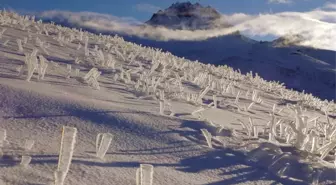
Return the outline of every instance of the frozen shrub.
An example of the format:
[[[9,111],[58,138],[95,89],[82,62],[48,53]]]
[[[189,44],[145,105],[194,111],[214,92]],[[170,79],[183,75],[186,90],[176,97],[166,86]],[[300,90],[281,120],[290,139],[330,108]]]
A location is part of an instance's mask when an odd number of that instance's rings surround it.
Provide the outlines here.
[[[136,184],[139,185],[153,185],[153,179],[154,169],[153,165],[147,164],[140,164],[140,168],[136,170]]]
[[[43,80],[46,72],[46,70],[48,66],[47,60],[41,55],[39,57],[40,64],[39,62],[38,69],[38,79],[39,79]]]
[[[32,158],[29,156],[22,156],[21,163],[19,164],[26,168],[27,166],[28,168],[29,163],[30,163]]]
[[[96,155],[98,158],[103,159],[105,155],[108,150],[113,138],[113,135],[109,133],[100,133],[97,135],[96,142]]]
[[[97,90],[101,89],[100,88],[98,80],[98,78],[101,74],[101,72],[99,72],[97,68],[93,68],[84,76],[83,80],[90,86]]]
[[[26,78],[26,82],[27,81],[29,82],[31,79],[34,73],[38,66],[37,59],[37,57],[30,54],[28,54],[26,55],[26,59],[25,63],[27,68],[28,73]]]

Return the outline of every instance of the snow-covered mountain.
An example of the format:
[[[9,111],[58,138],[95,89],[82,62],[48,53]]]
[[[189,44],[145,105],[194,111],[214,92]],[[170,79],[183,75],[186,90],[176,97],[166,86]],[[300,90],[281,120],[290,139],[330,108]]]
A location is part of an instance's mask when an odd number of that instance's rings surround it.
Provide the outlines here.
[[[208,29],[222,27],[226,27],[231,26],[227,23],[223,22],[221,15],[216,10],[209,6],[205,7],[197,3],[193,4],[189,2],[184,2],[180,3],[175,3],[171,5],[171,6],[164,10],[160,10],[152,16],[150,20],[145,23],[154,26],[161,26],[166,27],[172,29],[180,29],[193,30]]]

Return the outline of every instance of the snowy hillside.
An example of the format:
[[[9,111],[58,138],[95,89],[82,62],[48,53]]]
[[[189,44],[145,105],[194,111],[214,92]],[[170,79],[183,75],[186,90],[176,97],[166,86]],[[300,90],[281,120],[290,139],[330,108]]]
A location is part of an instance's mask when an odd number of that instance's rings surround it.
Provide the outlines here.
[[[287,88],[292,88],[299,91],[304,91],[320,98],[330,100],[336,99],[336,78],[335,61],[336,51],[299,46],[308,39],[300,35],[287,35],[271,42],[258,42],[243,35],[242,33],[236,32],[226,35],[199,40],[172,39],[168,40],[160,40],[164,33],[170,33],[175,35],[174,29],[181,29],[198,31],[211,29],[211,31],[216,33],[216,28],[225,28],[230,26],[224,18],[213,8],[209,7],[205,7],[197,3],[194,4],[188,2],[184,3],[175,3],[165,10],[161,10],[153,15],[146,25],[168,28],[169,30],[164,30],[162,35],[158,33],[160,29],[157,30],[141,25],[142,29],[125,27],[125,32],[121,30],[114,32],[102,29],[96,30],[95,26],[91,27],[92,22],[99,22],[94,18],[83,15],[76,19],[76,14],[69,16],[61,13],[44,17],[48,21],[53,21],[62,25],[85,29],[95,33],[116,34],[121,35],[126,41],[133,42],[144,46],[158,48],[171,53],[176,56],[183,57],[190,60],[196,60],[206,64],[223,65],[227,65],[245,74],[251,71],[259,74],[263,79],[284,83]],[[146,30],[140,37],[133,33],[134,29],[139,31]],[[84,20],[88,19],[93,21],[77,21],[77,19]],[[126,30],[132,30],[132,34],[128,34]],[[190,32],[190,37],[194,33]],[[113,24],[112,27],[118,27]]]
[[[57,180],[64,178],[64,185],[115,185],[173,185],[276,184],[336,184],[335,166],[336,106],[333,102],[323,101],[311,95],[286,89],[282,84],[266,81],[252,73],[245,75],[227,66],[216,66],[176,57],[170,53],[124,41],[122,37],[99,35],[37,21],[32,17],[1,11],[0,18],[0,185],[52,185]],[[243,43],[254,41],[242,41],[240,47],[247,46]]]
[[[284,47],[276,46],[269,42],[258,42],[248,38],[238,33],[220,37],[216,37],[200,41],[159,41],[135,37],[131,37],[124,35],[125,40],[130,41],[150,47],[160,48],[164,51],[168,51],[177,56],[192,60],[197,60],[204,63],[208,63],[218,65],[227,65],[245,74],[251,71],[259,74],[263,79],[278,81],[285,84],[286,87],[310,93],[323,99],[336,99],[336,90],[335,86],[336,80],[335,61],[336,51],[332,51],[296,46],[288,46]]]

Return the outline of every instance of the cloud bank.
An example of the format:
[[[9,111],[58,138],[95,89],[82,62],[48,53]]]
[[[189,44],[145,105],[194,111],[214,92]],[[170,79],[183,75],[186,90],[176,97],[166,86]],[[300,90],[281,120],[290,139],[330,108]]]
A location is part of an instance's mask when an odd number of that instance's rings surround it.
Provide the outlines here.
[[[132,18],[123,18],[103,14],[88,12],[47,11],[40,13],[38,16],[49,19],[66,20],[70,23],[75,25],[92,29],[99,31],[108,31],[115,32],[142,37],[148,37],[152,39],[163,40],[203,40],[208,38],[226,35],[236,31],[240,31],[250,36],[262,36],[271,35],[279,37],[294,34],[294,35],[299,34],[307,39],[301,45],[314,47],[323,49],[336,50],[336,10],[335,10],[321,8],[307,12],[287,12],[252,15],[240,13],[222,16],[222,21],[228,22],[233,26],[228,28],[207,30],[198,30],[194,31],[184,30],[172,30],[161,27],[156,28],[149,26],[143,26],[142,23]]]

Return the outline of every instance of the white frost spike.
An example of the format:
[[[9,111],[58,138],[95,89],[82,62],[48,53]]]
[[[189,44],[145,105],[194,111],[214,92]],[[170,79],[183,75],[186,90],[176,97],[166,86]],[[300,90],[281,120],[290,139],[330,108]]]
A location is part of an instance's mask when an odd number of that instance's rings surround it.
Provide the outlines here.
[[[99,148],[101,141],[103,133],[99,133],[96,138],[96,156],[98,154]]]
[[[55,185],[62,185],[64,184],[65,176],[66,178],[66,173],[62,171],[55,171],[54,174],[55,181]]]
[[[276,104],[274,104],[272,110],[273,114],[275,114],[276,110]]]
[[[72,158],[75,146],[77,133],[77,129],[73,127],[63,126],[62,133],[61,147],[60,148],[59,158],[57,171],[60,171],[64,173],[61,177],[65,178],[67,173],[68,173],[70,165],[71,165]],[[64,179],[60,179],[61,181],[59,182],[64,182]]]
[[[137,185],[153,185],[153,179],[154,169],[153,165],[147,164],[140,164],[140,168],[137,171],[136,175]]]
[[[258,134],[259,134],[257,126],[253,126],[253,131],[254,135],[253,136],[254,138],[258,138]]]
[[[38,68],[38,63],[36,55],[37,52],[34,52],[37,50],[34,50],[32,54],[26,54],[25,59],[25,64],[27,67],[28,72],[26,80],[27,81],[29,82],[31,79],[33,75],[35,70]]]
[[[235,103],[238,104],[239,100],[239,98],[241,91],[238,91],[237,95],[236,96]]]
[[[209,147],[212,148],[212,144],[211,139],[212,141],[212,136],[210,132],[207,132],[209,131],[205,129],[201,129],[202,133],[204,136],[206,140]]]
[[[31,140],[27,139],[26,141],[25,139],[24,149],[27,151],[31,150],[34,145],[35,141],[33,140]]]
[[[48,61],[41,55],[39,56],[40,64],[38,66],[38,79],[39,79],[43,80],[46,72],[46,70],[48,66],[49,65],[45,62]]]
[[[247,129],[246,130],[246,134],[249,136],[247,137],[251,137],[252,128],[250,124],[246,124],[246,123],[240,120],[237,120],[242,124],[243,128]]]
[[[164,105],[164,101],[162,100],[158,101],[160,102],[160,114],[163,115],[164,115],[164,110],[165,106]]]
[[[67,64],[67,73],[66,77],[68,80],[71,76],[71,70],[72,72],[71,65],[69,64]]]
[[[22,156],[20,165],[21,165],[25,168],[27,168],[29,164],[30,163],[32,158],[29,156]]]
[[[105,155],[108,150],[113,138],[113,135],[109,133],[104,133],[102,134],[98,134],[96,141],[96,144],[97,144],[100,143],[99,146],[99,147],[96,145],[96,150],[98,148],[98,149],[96,154],[98,158],[103,159]]]
[[[255,103],[253,101],[247,108],[248,111],[250,111],[252,107]]]
[[[217,96],[215,95],[213,95],[213,98],[214,108],[217,108],[218,107]]]
[[[7,45],[10,40],[6,40],[3,44],[3,46],[7,46]]]
[[[18,47],[20,52],[23,52],[22,41],[23,40],[17,39],[17,41]]]
[[[81,50],[79,49],[83,46],[79,43],[78,43],[77,50]]]
[[[211,88],[212,87],[208,86],[202,91],[201,91],[197,99],[198,104],[199,103],[202,103],[202,99],[207,93]]]
[[[78,69],[75,69],[75,73],[76,77],[80,77],[79,76],[80,69],[76,68]]]
[[[136,173],[136,185],[141,185],[141,177],[140,174],[141,176],[140,172],[140,168],[137,168]]]
[[[0,129],[0,142],[6,141],[7,136],[6,131],[6,129]]]
[[[205,110],[206,109],[202,107],[198,109],[191,113],[191,114],[195,116],[197,112],[198,113],[201,112]]]

